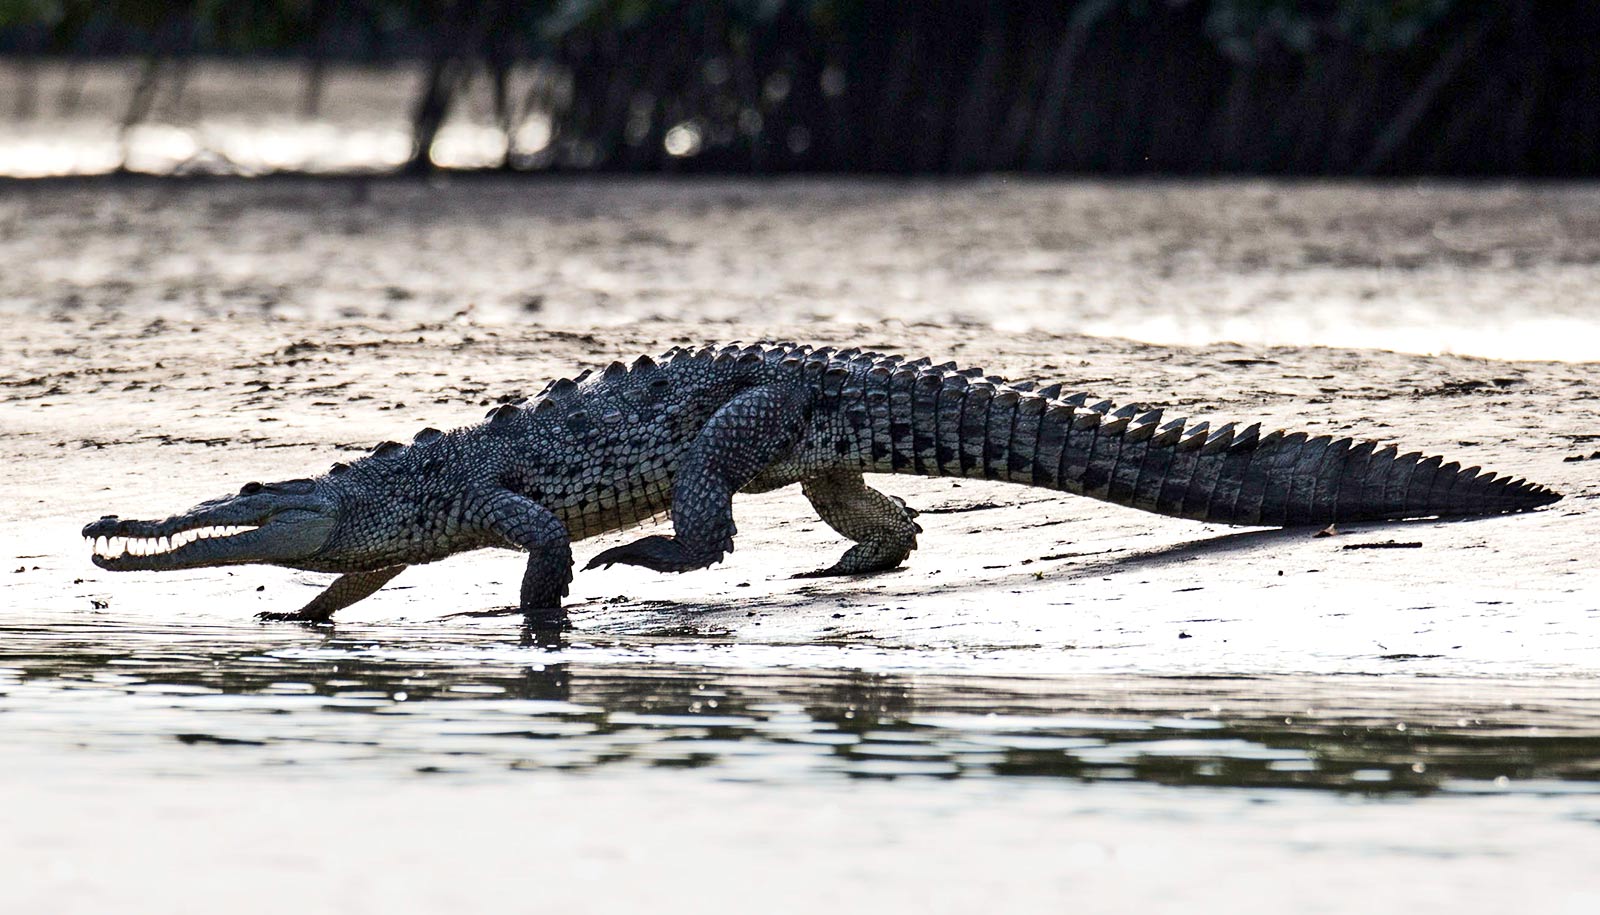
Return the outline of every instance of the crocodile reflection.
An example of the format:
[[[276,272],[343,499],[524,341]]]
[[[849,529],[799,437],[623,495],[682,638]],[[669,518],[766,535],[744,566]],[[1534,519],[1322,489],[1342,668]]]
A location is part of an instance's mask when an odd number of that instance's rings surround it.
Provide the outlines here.
[[[1600,786],[1600,726],[1590,718],[1547,707],[1423,683],[1402,712],[1382,688],[1361,689],[1348,678],[1222,678],[1100,677],[1088,679],[885,674],[846,670],[727,669],[653,662],[589,661],[558,634],[529,633],[524,641],[553,651],[506,645],[408,648],[337,638],[263,651],[252,643],[157,647],[80,639],[15,638],[15,630],[0,642],[0,666],[15,672],[0,682],[0,726],[8,727],[65,698],[104,704],[106,721],[116,721],[118,706],[137,707],[151,740],[228,746],[229,753],[260,755],[262,763],[337,764],[339,759],[417,763],[416,769],[595,769],[621,766],[704,767],[738,778],[919,777],[1017,777],[1423,794],[1452,782],[1543,779]],[[342,752],[323,763],[306,763],[305,747],[319,745]],[[104,737],[91,725],[74,739],[91,747]]]

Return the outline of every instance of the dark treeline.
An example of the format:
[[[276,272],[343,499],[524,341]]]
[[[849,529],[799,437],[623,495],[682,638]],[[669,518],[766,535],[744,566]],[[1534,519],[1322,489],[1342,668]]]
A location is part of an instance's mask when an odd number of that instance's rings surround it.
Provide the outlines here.
[[[140,56],[153,75],[158,65],[208,55],[263,55],[301,59],[307,70],[306,109],[315,111],[322,67],[329,61],[421,61],[427,70],[412,107],[417,169],[427,169],[429,143],[468,84],[486,79],[507,134],[532,114],[549,120],[551,140],[534,151],[507,150],[506,169],[639,171],[964,173],[996,170],[1143,173],[1594,175],[1600,172],[1600,4],[1591,0],[1055,0],[1004,2],[845,0],[546,0],[237,0],[0,0],[0,51],[9,55]],[[511,73],[532,63],[542,77],[514,93]]]

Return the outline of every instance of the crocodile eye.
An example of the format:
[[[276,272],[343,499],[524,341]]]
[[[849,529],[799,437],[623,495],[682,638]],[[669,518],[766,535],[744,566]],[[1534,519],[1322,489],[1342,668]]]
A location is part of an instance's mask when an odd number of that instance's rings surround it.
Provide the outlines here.
[[[263,485],[259,482],[249,482],[242,487],[240,491],[240,495],[251,495],[259,492],[263,489]]]

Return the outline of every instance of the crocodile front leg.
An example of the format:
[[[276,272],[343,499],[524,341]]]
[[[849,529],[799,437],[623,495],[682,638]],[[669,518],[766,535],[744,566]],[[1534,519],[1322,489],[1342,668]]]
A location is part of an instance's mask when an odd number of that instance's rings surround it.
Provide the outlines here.
[[[294,612],[263,612],[256,615],[257,620],[311,623],[327,622],[333,613],[365,598],[378,590],[404,569],[405,565],[398,565],[374,571],[344,574],[304,607]]]
[[[539,503],[510,491],[501,491],[491,496],[483,509],[485,517],[480,522],[485,530],[512,546],[528,553],[529,557],[520,590],[520,609],[527,619],[544,621],[564,618],[561,601],[567,594],[572,575],[573,561],[568,530],[556,515]]]
[[[772,384],[753,387],[733,397],[713,415],[684,453],[674,480],[671,509],[674,536],[650,536],[604,551],[592,559],[585,569],[628,563],[663,572],[681,572],[710,566],[732,550],[736,528],[732,514],[732,496],[775,460],[790,450],[802,431],[813,392],[802,384]]]
[[[856,543],[832,567],[795,577],[816,577],[865,574],[893,569],[901,564],[916,547],[916,535],[922,531],[913,519],[918,514],[901,500],[866,486],[860,471],[840,469],[808,478],[802,482],[802,490],[822,520],[839,533]]]

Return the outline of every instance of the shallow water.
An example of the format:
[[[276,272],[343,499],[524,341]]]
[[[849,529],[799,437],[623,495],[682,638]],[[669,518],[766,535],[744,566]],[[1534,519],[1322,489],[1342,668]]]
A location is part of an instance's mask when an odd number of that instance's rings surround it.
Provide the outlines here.
[[[1347,678],[1287,675],[1026,677],[940,671],[937,657],[918,659],[924,670],[864,669],[849,646],[809,651],[768,648],[768,667],[749,667],[753,648],[531,631],[502,635],[362,627],[358,633],[282,633],[273,628],[127,625],[112,619],[93,623],[0,627],[0,718],[14,752],[82,754],[88,764],[165,775],[262,767],[294,776],[343,779],[437,773],[501,780],[525,770],[701,768],[703,777],[772,783],[859,778],[1029,778],[1319,790],[1377,795],[1540,793],[1600,796],[1600,685],[1586,679],[1502,681],[1449,678]]]
[[[840,896],[887,911],[1041,910],[1070,901],[1084,911],[1180,911],[1179,901],[1247,911],[1504,911],[1527,902],[1555,912],[1591,911],[1600,883],[1587,875],[1600,838],[1600,688],[1589,678],[1094,675],[1073,677],[962,673],[962,655],[934,650],[888,656],[871,646],[789,646],[416,625],[309,631],[250,625],[164,625],[102,614],[91,623],[63,621],[0,626],[0,801],[10,813],[0,848],[19,878],[0,891],[0,907],[18,911],[91,911],[114,893],[184,912],[227,898],[233,911],[327,910],[432,911],[442,893],[471,908],[500,904],[514,894],[575,907],[607,903],[718,911],[809,911]],[[794,878],[785,860],[821,880],[765,895]],[[696,877],[713,860],[721,875],[708,883]]]

